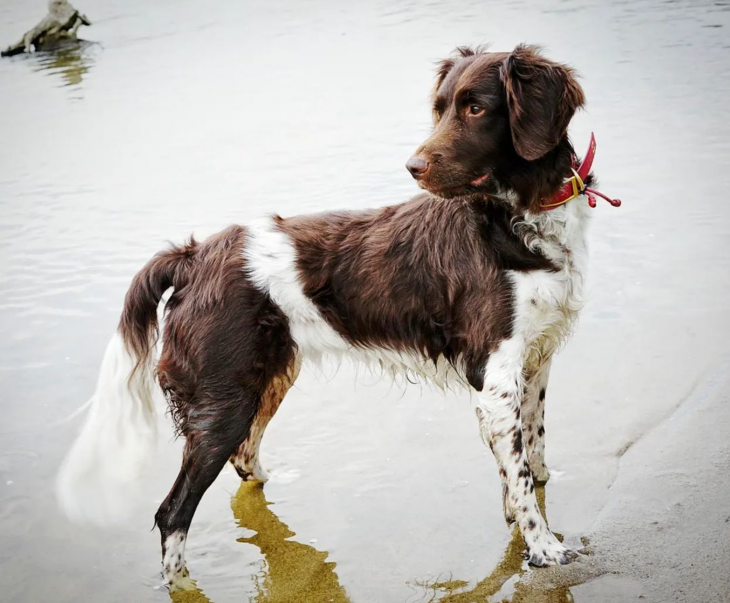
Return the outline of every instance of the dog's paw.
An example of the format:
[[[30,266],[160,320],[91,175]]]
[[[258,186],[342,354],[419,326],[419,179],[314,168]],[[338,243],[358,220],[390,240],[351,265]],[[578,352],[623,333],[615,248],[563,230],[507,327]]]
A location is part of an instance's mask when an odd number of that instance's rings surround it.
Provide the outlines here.
[[[183,570],[171,577],[168,582],[168,588],[170,593],[173,593],[187,591],[194,591],[198,588],[196,583],[189,575],[187,568],[183,568]]]
[[[566,565],[577,558],[577,553],[566,547],[553,537],[548,541],[543,544],[537,543],[528,550],[527,557],[529,565],[536,567],[544,567],[556,565]]]
[[[267,471],[261,467],[261,465],[257,463],[251,472],[249,480],[258,482],[265,483],[269,480],[269,475]]]
[[[544,463],[540,463],[533,466],[535,467],[531,466],[532,475],[534,484],[539,486],[544,485],[549,481],[550,477],[550,473],[547,467]]]

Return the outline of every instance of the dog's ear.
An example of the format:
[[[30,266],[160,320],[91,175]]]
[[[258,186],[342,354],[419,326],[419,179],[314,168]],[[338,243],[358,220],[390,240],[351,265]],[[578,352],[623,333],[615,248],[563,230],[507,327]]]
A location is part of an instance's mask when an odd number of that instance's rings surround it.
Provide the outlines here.
[[[455,60],[450,58],[446,58],[439,62],[436,74],[436,79],[432,95],[434,96],[449,73],[455,64]]]
[[[543,58],[535,47],[519,45],[503,62],[501,74],[506,93],[513,144],[518,154],[528,160],[538,159],[556,146],[567,130],[568,125],[576,110],[584,104],[584,95],[572,69]]]

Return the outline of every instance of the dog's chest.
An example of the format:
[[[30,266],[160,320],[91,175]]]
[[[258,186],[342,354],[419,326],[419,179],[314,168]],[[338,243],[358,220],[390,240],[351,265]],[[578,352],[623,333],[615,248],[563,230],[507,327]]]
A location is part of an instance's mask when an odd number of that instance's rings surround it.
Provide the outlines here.
[[[578,287],[578,279],[574,273],[552,273],[544,271],[536,271],[526,274],[511,274],[515,285],[515,328],[525,340],[527,352],[526,368],[536,368],[552,355],[565,341],[569,336],[581,305]]]
[[[588,220],[583,208],[577,205],[558,216],[538,216],[536,224],[530,226],[526,240],[531,246],[540,248],[551,260],[558,269],[554,271],[543,270],[527,272],[512,272],[511,276],[515,289],[514,325],[516,330],[524,337],[527,345],[526,369],[535,369],[557,351],[570,335],[582,305],[583,286],[586,273],[588,255],[585,240],[585,228]]]

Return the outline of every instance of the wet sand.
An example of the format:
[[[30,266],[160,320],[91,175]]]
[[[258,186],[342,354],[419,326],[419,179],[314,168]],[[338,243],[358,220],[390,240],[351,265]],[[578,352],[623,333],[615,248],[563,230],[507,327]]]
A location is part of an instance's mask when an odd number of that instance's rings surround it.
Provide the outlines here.
[[[730,553],[730,489],[727,477],[730,472],[730,359],[725,355],[710,374],[695,388],[669,417],[630,448],[621,458],[621,467],[607,503],[594,526],[593,549],[609,569],[627,580],[625,588],[643,594],[646,601],[730,601],[730,574],[727,563]],[[574,593],[588,601],[606,601],[598,586],[587,585]]]
[[[91,394],[104,347],[116,325],[124,293],[134,272],[169,240],[180,241],[276,211],[284,215],[397,203],[418,192],[403,165],[430,129],[429,100],[435,61],[459,45],[491,41],[499,51],[524,41],[542,43],[551,57],[573,64],[582,75],[589,108],[575,118],[570,134],[581,152],[593,130],[599,143],[595,166],[603,191],[625,200],[619,211],[599,204],[589,236],[591,252],[588,299],[575,336],[554,363],[547,399],[547,462],[554,476],[544,490],[547,520],[569,545],[589,552],[567,568],[527,571],[518,542],[503,523],[497,467],[479,437],[469,396],[383,381],[350,368],[305,371],[275,417],[262,444],[262,461],[273,477],[263,490],[243,486],[229,467],[206,494],[193,524],[187,549],[191,573],[209,601],[351,601],[355,603],[446,601],[653,601],[711,602],[728,600],[728,354],[730,271],[729,122],[724,115],[730,86],[730,10],[720,2],[594,3],[505,0],[425,3],[361,2],[351,6],[289,2],[253,6],[223,1],[214,12],[202,1],[87,0],[78,6],[95,23],[82,34],[93,42],[75,53],[0,60],[0,333],[0,599],[20,603],[43,601],[166,601],[159,572],[159,539],[151,520],[179,469],[180,442],[164,439],[125,525],[104,531],[70,524],[56,510],[52,481],[79,424],[67,419]],[[44,11],[25,0],[6,0],[0,4],[0,41],[12,41]]]

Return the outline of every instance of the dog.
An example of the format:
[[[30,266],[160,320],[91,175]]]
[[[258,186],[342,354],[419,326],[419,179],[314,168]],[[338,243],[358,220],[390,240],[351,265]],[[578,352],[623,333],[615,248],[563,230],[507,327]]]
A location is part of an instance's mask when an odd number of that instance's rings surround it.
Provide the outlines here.
[[[229,460],[243,480],[267,481],[259,460],[259,446],[266,428],[306,360],[343,357],[472,392],[481,436],[496,458],[501,479],[505,520],[520,527],[532,566],[566,565],[575,555],[549,531],[536,501],[535,484],[550,478],[544,459],[544,406],[551,359],[570,334],[579,312],[587,262],[586,231],[591,205],[596,206],[590,171],[596,141],[580,164],[566,132],[573,116],[585,101],[573,69],[546,59],[536,47],[521,45],[507,53],[461,48],[440,64],[433,94],[433,132],[405,165],[425,192],[402,204],[365,211],[328,213],[283,218],[277,215],[225,230],[200,243],[194,240],[159,253],[132,279],[117,332],[107,347],[89,416],[60,473],[59,498],[68,515],[106,520],[104,513],[91,514],[90,507],[112,507],[116,499],[108,493],[108,479],[132,479],[154,436],[153,392],[159,387],[165,393],[177,431],[185,440],[182,469],[154,518],[161,534],[164,575],[172,590],[194,588],[183,559],[186,535],[201,497]],[[158,305],[169,289],[159,362],[154,353],[158,338]]]

